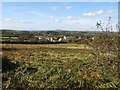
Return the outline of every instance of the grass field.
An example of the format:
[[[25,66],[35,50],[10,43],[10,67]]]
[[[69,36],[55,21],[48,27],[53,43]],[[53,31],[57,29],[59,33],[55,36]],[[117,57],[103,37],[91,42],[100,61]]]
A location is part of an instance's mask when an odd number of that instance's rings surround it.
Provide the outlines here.
[[[106,61],[101,61],[99,65],[96,65],[95,58],[93,54],[92,53],[93,51],[91,47],[86,45],[80,44],[2,44],[2,53],[1,53],[3,57],[3,89],[11,89],[9,88],[15,89],[22,88],[26,90],[30,90],[44,88],[68,88],[70,89],[75,88],[79,88],[83,90],[93,90],[102,89],[117,90],[118,88],[118,82],[117,65],[115,60],[112,60],[110,64],[105,64]],[[116,59],[118,55],[114,55],[110,57]]]
[[[8,38],[13,39],[18,39],[18,37],[0,37],[2,39],[10,39]]]

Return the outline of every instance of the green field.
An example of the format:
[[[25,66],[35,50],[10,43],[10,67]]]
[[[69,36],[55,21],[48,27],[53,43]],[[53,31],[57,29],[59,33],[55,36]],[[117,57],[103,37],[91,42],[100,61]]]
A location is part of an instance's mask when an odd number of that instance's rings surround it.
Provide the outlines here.
[[[18,39],[18,37],[0,37],[2,39]]]
[[[75,88],[79,88],[82,90],[99,90],[97,89],[117,90],[118,88],[119,83],[118,82],[117,65],[116,58],[117,60],[117,55],[114,51],[113,54],[108,56],[109,58],[110,56],[110,63],[105,63],[108,61],[105,61],[103,56],[101,54],[101,59],[100,63],[96,64],[96,58],[93,53],[94,50],[95,49],[87,45],[81,44],[2,44],[3,52],[2,50],[3,62],[3,89],[13,89],[17,90],[19,88],[26,90],[33,90],[43,88],[45,89],[50,88],[58,88],[60,89],[65,88],[70,89]]]

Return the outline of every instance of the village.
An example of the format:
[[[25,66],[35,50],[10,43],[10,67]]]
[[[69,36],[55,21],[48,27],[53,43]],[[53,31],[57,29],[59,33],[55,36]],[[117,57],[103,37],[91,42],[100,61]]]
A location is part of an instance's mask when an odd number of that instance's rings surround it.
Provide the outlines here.
[[[43,39],[45,39],[52,42],[56,42],[57,41],[58,42],[59,40],[59,42],[63,40],[68,40],[74,38],[71,36],[65,36],[61,37],[49,36],[34,36],[34,38],[36,38],[40,40]]]
[[[95,40],[95,39],[100,32],[94,32],[96,33],[92,32],[74,32],[70,31],[72,32],[66,31],[68,32],[63,31],[65,32],[61,31],[63,32],[55,31],[57,32],[49,31],[43,31],[45,32],[39,31],[40,32],[23,31],[19,32],[21,31],[12,30],[14,31],[10,30],[12,31],[8,30],[9,31],[2,30],[2,37],[1,42],[6,43],[80,43],[85,41],[86,40],[91,40],[89,41]]]

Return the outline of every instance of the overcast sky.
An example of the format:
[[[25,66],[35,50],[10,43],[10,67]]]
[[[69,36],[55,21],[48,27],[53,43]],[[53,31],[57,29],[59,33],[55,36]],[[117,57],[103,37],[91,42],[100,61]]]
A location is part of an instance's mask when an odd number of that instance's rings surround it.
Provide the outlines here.
[[[108,17],[112,17],[112,25],[113,25],[117,24],[118,20],[118,3],[116,2],[3,2],[1,7],[1,4],[0,6],[0,10],[2,10],[2,28],[14,29],[21,30],[54,30],[58,29],[67,30],[73,30],[77,31],[94,30],[96,26],[96,22],[101,20],[102,21],[105,23],[107,22],[108,18]]]

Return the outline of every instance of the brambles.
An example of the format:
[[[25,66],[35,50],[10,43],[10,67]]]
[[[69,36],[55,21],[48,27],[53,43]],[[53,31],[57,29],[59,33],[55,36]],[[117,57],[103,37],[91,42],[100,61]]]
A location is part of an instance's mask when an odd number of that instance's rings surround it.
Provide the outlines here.
[[[101,33],[100,33],[96,36],[94,36],[92,42],[88,41],[90,40],[87,41],[88,45],[90,45],[93,49],[92,48],[92,53],[90,53],[94,56],[93,60],[94,59],[93,65],[94,63],[93,71],[94,69],[97,70],[95,69],[99,70],[100,73],[105,77],[104,80],[107,77],[111,77],[112,72],[113,73],[112,69],[116,71],[116,73],[114,73],[117,77],[118,75],[118,66],[117,66],[119,61],[117,60],[119,60],[118,55],[118,32],[113,31],[112,32],[113,28],[111,25],[111,17],[109,17],[108,23],[104,27],[101,21],[96,23],[98,24],[96,25],[98,29],[102,31]],[[105,88],[109,87],[108,88],[112,87],[111,89],[113,88],[112,85],[109,85],[112,83],[111,79],[113,78],[109,78],[108,82],[108,84],[105,80],[106,84],[102,84],[101,87],[101,88]],[[119,84],[119,79],[116,79],[117,84],[113,84],[113,86],[117,86],[118,82]]]

